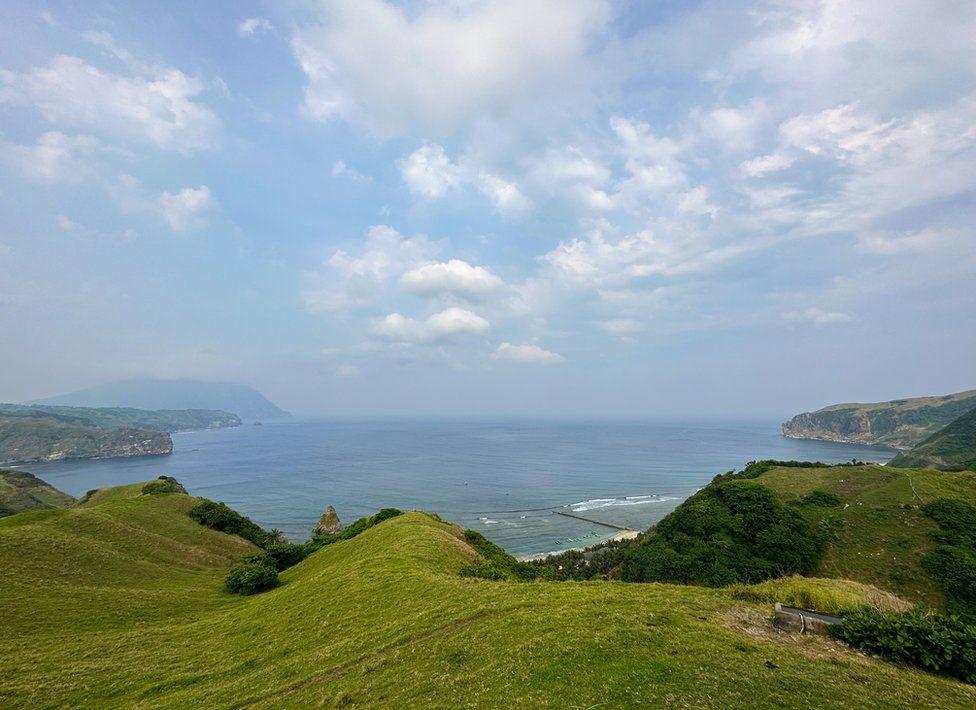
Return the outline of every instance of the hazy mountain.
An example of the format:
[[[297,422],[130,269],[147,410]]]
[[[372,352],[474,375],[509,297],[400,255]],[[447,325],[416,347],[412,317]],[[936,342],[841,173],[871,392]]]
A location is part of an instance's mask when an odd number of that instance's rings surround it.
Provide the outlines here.
[[[38,404],[96,407],[126,407],[155,410],[166,409],[206,409],[230,412],[247,421],[288,417],[288,413],[279,408],[254,389],[245,385],[231,383],[191,380],[134,379],[103,384],[63,395],[37,400]]]

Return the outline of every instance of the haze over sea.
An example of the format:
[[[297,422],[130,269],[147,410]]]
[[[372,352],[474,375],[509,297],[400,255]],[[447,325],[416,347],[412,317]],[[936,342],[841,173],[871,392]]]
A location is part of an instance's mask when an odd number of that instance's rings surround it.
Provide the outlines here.
[[[680,422],[556,421],[295,421],[174,435],[175,451],[169,456],[34,464],[23,467],[60,489],[81,497],[88,489],[145,480],[164,474],[178,478],[192,494],[222,501],[266,527],[280,529],[293,541],[303,541],[327,505],[334,505],[344,524],[384,507],[426,510],[483,533],[515,555],[527,555],[593,544],[613,535],[612,529],[553,513],[558,510],[644,531],[717,474],[763,458],[842,462],[854,458],[882,463],[894,454],[887,448],[781,438],[778,423],[769,421]]]

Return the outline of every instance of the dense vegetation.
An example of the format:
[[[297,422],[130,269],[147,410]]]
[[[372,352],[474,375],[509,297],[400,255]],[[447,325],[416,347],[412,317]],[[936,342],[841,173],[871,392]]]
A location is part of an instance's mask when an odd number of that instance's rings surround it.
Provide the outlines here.
[[[951,395],[894,400],[889,402],[865,404],[841,404],[798,415],[783,425],[783,434],[797,438],[818,438],[874,444],[883,444],[899,448],[910,448],[964,414],[976,409],[976,389]]]
[[[926,467],[949,471],[976,471],[976,408],[955,420],[942,429],[931,435],[909,451],[898,455],[888,464],[899,467]]]
[[[142,489],[142,493],[146,495],[155,495],[171,493],[187,493],[186,489],[173,477],[163,475],[152,481],[145,484]]]
[[[33,510],[43,510],[69,507],[75,503],[75,499],[71,496],[56,489],[29,473],[15,470],[0,469],[0,518],[22,512]]]
[[[549,583],[514,584],[459,577],[459,571],[477,557],[461,530],[420,513],[401,514],[338,544],[329,544],[281,574],[279,588],[252,597],[227,594],[223,581],[232,563],[256,549],[248,542],[198,524],[186,514],[200,501],[181,495],[142,495],[142,484],[93,494],[94,507],[24,513],[0,521],[0,705],[7,707],[389,707],[524,706],[825,708],[838,707],[973,707],[976,687],[876,660],[822,638],[795,639],[769,626],[769,602],[740,599],[727,591],[679,585]],[[859,587],[846,585],[842,592],[858,600]],[[832,580],[819,580],[818,589],[828,594]]]
[[[46,415],[67,423],[103,429],[118,429],[122,428],[139,429],[171,433],[185,431],[239,426],[241,422],[239,417],[226,411],[197,409],[171,410],[150,410],[115,407],[100,408],[34,404],[30,405],[0,404],[0,414],[11,416],[29,416]]]
[[[830,629],[837,637],[854,647],[889,660],[917,666],[928,671],[954,677],[969,683],[976,683],[976,628],[961,621],[955,617],[949,617],[921,609],[902,612],[889,612],[866,609],[845,614],[843,623]]]
[[[957,499],[939,499],[925,506],[923,511],[939,524],[940,532],[935,536],[938,543],[923,561],[926,570],[939,581],[947,598],[947,610],[970,623],[976,623],[976,507]]]

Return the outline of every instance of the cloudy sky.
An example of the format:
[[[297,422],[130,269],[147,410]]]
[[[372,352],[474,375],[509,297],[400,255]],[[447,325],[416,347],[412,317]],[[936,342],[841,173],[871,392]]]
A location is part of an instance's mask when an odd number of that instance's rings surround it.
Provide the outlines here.
[[[958,391],[976,384],[976,3],[930,0],[715,2],[572,0],[325,0],[318,2],[9,2],[0,13],[0,401],[18,401],[129,376],[190,377],[244,381],[295,411],[341,415],[778,416],[831,403]]]

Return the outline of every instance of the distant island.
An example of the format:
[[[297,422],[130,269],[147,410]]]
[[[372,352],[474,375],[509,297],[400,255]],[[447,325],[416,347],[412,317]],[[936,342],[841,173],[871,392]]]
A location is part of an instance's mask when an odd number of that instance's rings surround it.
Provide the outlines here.
[[[235,414],[246,422],[274,420],[290,416],[250,386],[241,384],[187,379],[132,379],[102,384],[62,395],[36,400],[34,404],[91,407],[134,408],[146,410],[186,410],[195,409],[218,410]]]
[[[185,431],[239,426],[242,420],[236,415],[225,411],[193,409],[187,410],[144,410],[128,408],[101,408],[35,405],[0,404],[0,463],[42,462],[75,459],[106,458],[170,454],[174,448],[170,433]]]
[[[782,435],[788,438],[824,440],[838,442],[889,446],[893,448],[906,450],[911,448],[958,418],[976,408],[976,389],[949,395],[901,399],[876,403],[848,403],[829,406],[816,411],[803,413],[782,424]]]

